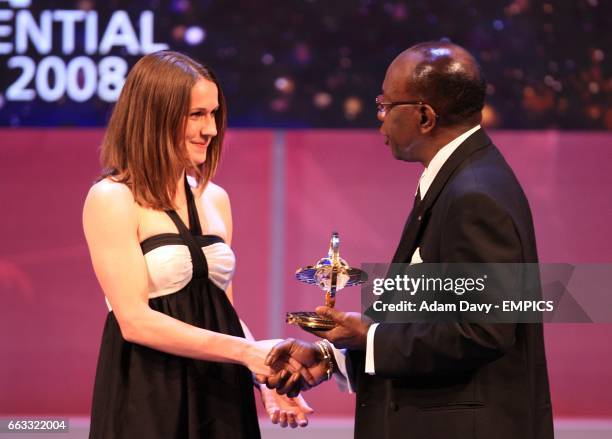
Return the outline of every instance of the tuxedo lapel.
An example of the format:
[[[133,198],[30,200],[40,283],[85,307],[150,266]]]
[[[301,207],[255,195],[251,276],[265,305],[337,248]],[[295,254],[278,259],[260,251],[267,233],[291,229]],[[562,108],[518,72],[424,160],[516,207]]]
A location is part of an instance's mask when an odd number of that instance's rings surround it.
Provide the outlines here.
[[[405,224],[400,242],[392,259],[392,263],[402,263],[406,262],[406,258],[411,254],[410,249],[414,250],[414,245],[421,230],[421,227],[423,223],[423,209],[424,203],[423,201],[415,203],[415,204]]]
[[[400,242],[393,257],[392,263],[406,263],[410,261],[410,257],[418,245],[422,233],[427,223],[431,209],[438,197],[440,193],[449,180],[456,169],[471,155],[476,151],[490,145],[491,141],[483,130],[479,129],[465,140],[453,153],[444,164],[436,176],[426,193],[424,198],[420,203],[416,203],[408,218],[404,228]]]

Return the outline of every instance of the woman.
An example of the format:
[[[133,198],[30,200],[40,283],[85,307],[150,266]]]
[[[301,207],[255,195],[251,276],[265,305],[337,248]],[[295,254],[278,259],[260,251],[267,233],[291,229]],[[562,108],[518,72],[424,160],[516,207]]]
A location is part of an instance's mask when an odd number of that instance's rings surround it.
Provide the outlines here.
[[[83,217],[84,229],[94,268],[109,308],[101,344],[94,391],[90,438],[257,438],[259,432],[252,388],[252,374],[268,375],[272,372],[263,363],[273,341],[255,342],[233,309],[231,281],[235,260],[231,247],[232,223],[228,194],[210,181],[218,165],[226,123],[226,106],[220,86],[211,70],[178,52],[162,51],[141,58],[129,74],[113,113],[102,145],[101,160],[107,171],[102,179],[91,188],[85,203]],[[273,423],[293,426],[307,424],[306,414],[313,412],[303,400],[281,397],[263,386],[262,398]]]

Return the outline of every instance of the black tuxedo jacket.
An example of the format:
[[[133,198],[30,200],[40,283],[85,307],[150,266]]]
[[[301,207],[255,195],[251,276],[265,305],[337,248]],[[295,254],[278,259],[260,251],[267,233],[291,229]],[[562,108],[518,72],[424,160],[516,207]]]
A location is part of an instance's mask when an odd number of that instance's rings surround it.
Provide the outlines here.
[[[355,438],[478,439],[548,439],[553,437],[552,415],[542,329],[541,324],[501,324],[437,323],[381,324],[376,328],[374,341],[375,375],[364,374],[364,352],[349,351],[351,372],[357,387]],[[418,246],[423,262],[538,262],[531,212],[527,200],[512,170],[483,130],[478,130],[457,148],[440,170],[423,200],[410,214],[393,262],[407,264]]]

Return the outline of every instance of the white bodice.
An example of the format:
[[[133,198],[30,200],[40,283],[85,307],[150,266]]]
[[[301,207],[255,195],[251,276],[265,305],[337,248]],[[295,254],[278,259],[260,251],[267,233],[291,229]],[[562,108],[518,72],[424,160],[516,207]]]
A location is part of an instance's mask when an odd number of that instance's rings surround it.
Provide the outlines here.
[[[191,255],[186,244],[166,244],[155,248],[145,253],[145,260],[147,268],[149,299],[171,294],[180,290],[188,284],[192,278],[193,270]],[[208,265],[208,278],[222,290],[226,290],[234,275],[236,261],[234,252],[225,242],[217,242],[201,247]],[[107,306],[111,310],[108,300],[106,300]]]
[[[149,289],[149,299],[173,293],[178,291],[188,284],[192,277],[193,266],[188,247],[184,245],[163,245],[145,253],[145,259],[148,273]],[[202,247],[208,266],[208,278],[221,289],[225,291],[233,276],[235,267],[235,256],[231,248],[223,242],[219,242]]]

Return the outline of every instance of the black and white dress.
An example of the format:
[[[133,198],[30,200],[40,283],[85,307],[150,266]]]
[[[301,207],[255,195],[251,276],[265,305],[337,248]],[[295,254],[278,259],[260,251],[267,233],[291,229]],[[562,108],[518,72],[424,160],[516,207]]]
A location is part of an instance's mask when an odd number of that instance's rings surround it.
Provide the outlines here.
[[[104,328],[96,373],[91,420],[90,439],[142,439],[259,438],[260,434],[254,400],[252,375],[246,367],[240,365],[196,360],[169,354],[123,340],[116,318],[110,309]],[[179,232],[152,236],[141,243],[149,275],[149,304],[151,308],[194,326],[230,335],[244,337],[239,319],[225,292],[235,269],[235,256],[230,247],[218,236],[202,234],[193,195],[186,179],[190,230],[186,226],[175,211],[167,211]]]

